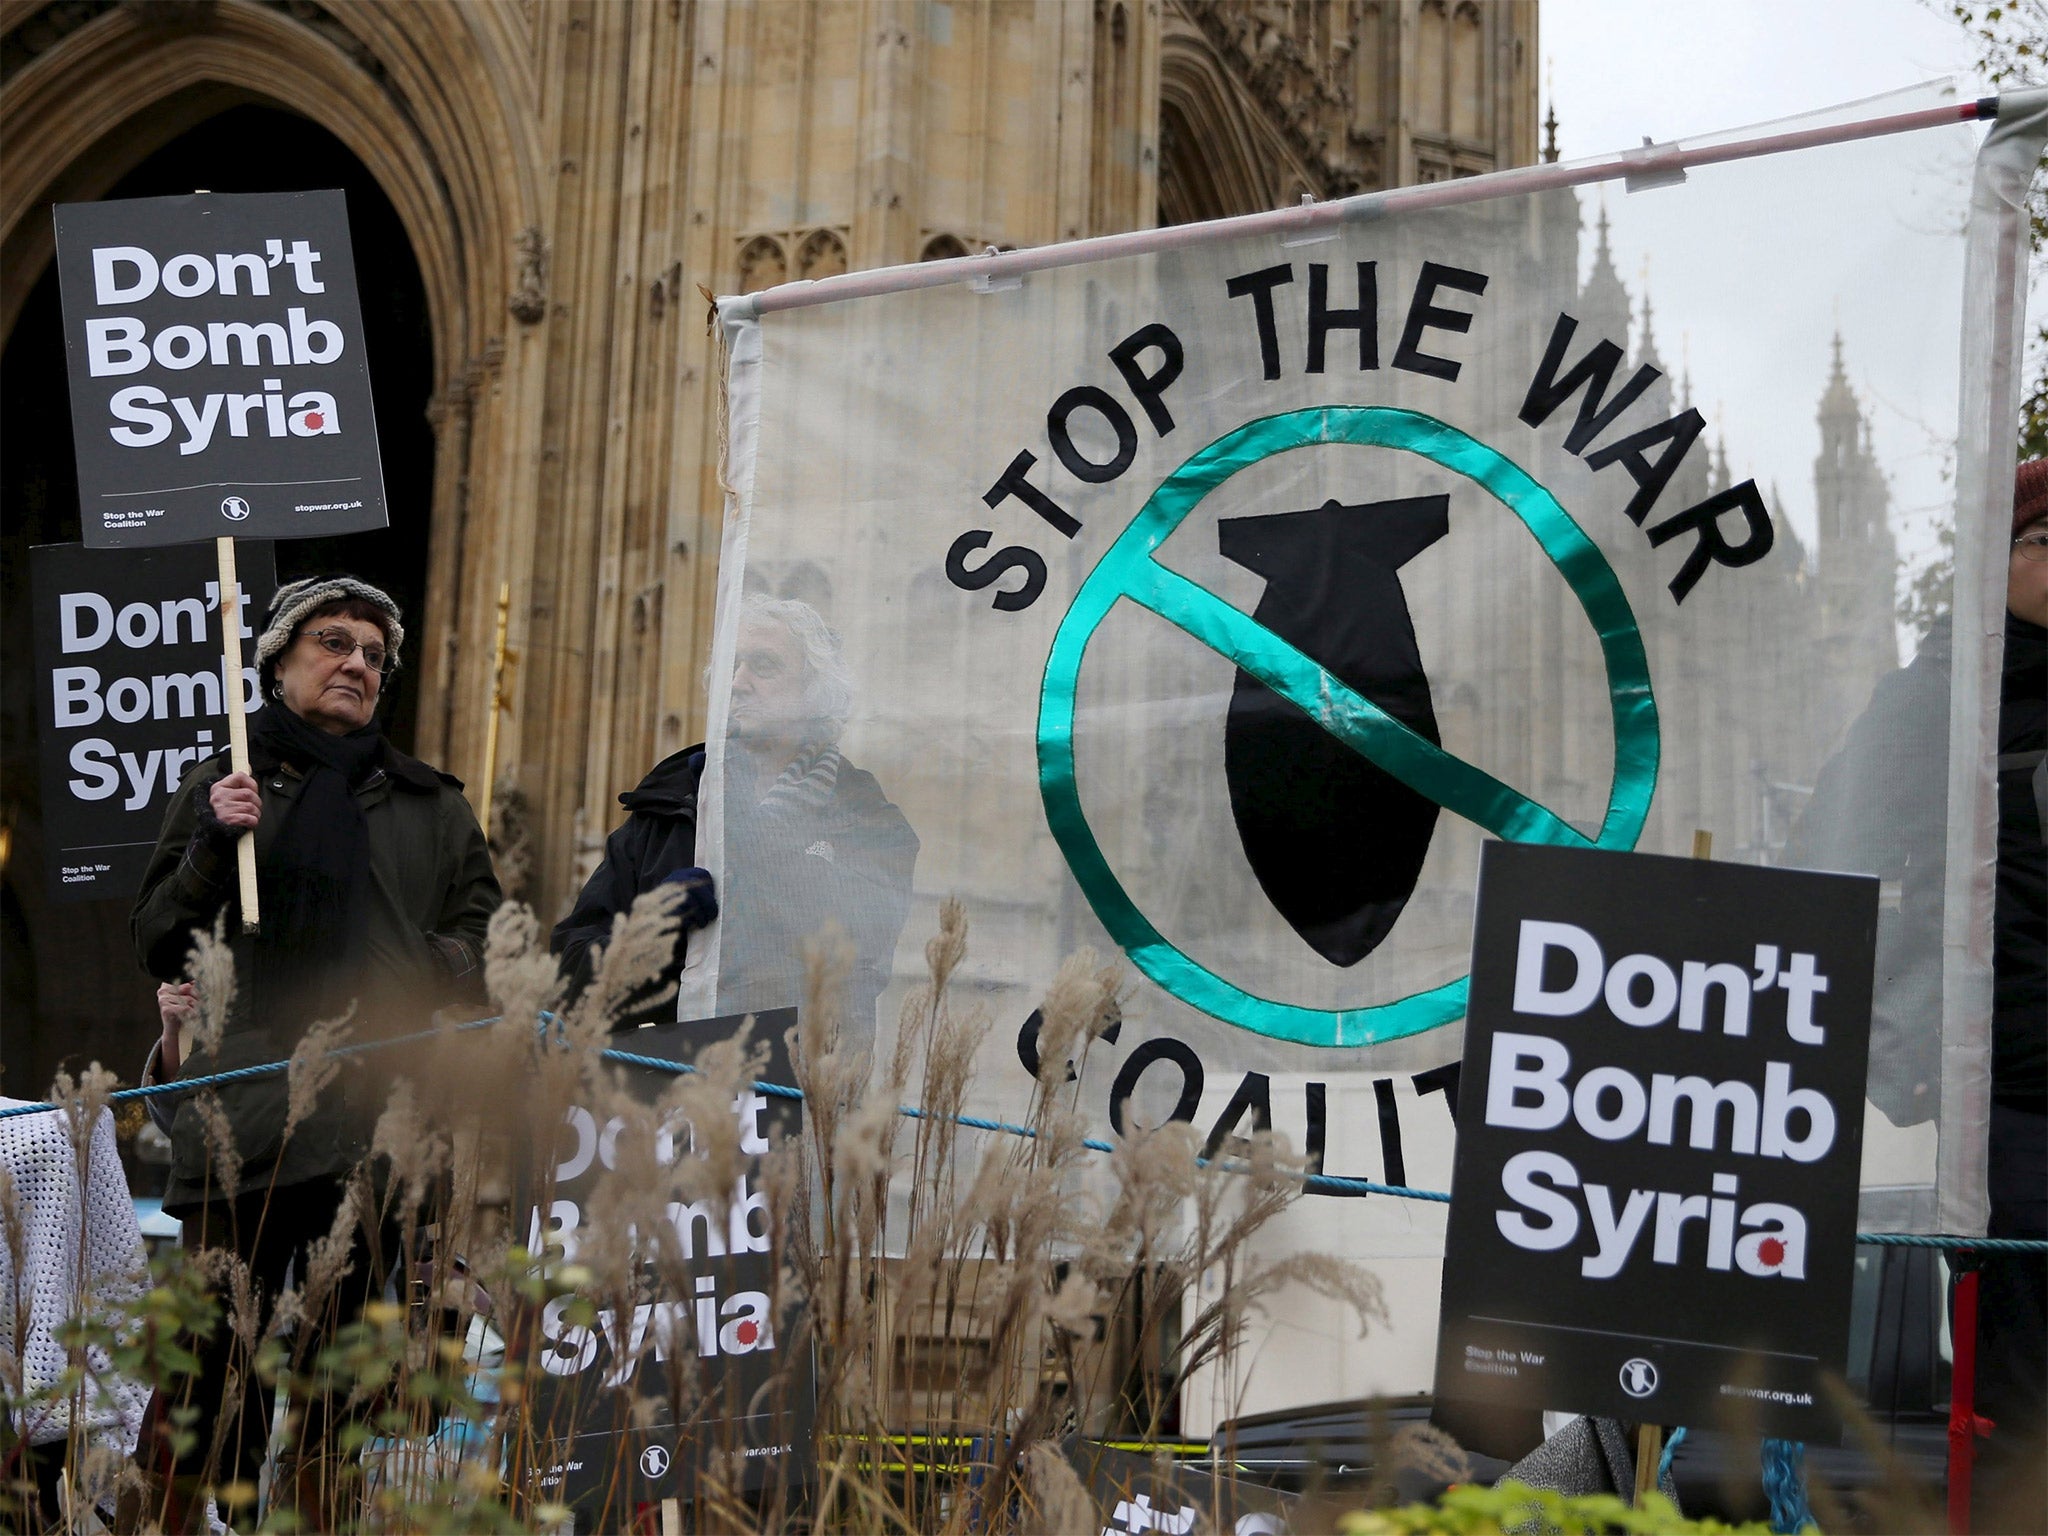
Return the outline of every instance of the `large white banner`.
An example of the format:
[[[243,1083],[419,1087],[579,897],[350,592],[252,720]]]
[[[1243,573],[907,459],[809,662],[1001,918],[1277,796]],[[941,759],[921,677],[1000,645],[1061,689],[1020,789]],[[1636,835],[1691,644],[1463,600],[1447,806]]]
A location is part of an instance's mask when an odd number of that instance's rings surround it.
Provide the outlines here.
[[[1478,852],[1486,837],[1686,854],[1704,830],[1718,859],[1864,871],[1888,881],[1864,1175],[1866,1224],[1927,1230],[1981,1220],[1989,987],[1991,719],[2003,596],[2006,408],[1980,383],[2014,348],[2011,195],[2038,156],[2009,111],[1970,213],[1978,129],[1964,123],[1573,187],[1551,166],[1490,178],[1448,207],[1366,197],[1297,232],[1227,223],[1024,272],[953,262],[945,282],[893,291],[860,274],[786,306],[729,299],[730,494],[699,856],[720,878],[725,912],[685,972],[686,1017],[797,1002],[800,938],[834,916],[853,944],[852,1027],[887,1042],[943,897],[961,897],[973,928],[962,986],[994,1017],[970,1107],[1015,1116],[1029,1100],[1036,1006],[1064,956],[1085,945],[1127,966],[1130,1001],[1071,1089],[1101,1135],[1189,1117],[1214,1147],[1269,1122],[1330,1173],[1445,1189]],[[1406,1201],[1308,1201],[1295,1219],[1352,1251],[1440,1253],[1441,1212]],[[1955,609],[1925,637],[1894,617],[1901,569],[1934,557],[1939,529],[1955,534]],[[1937,701],[1882,775],[1843,755],[1881,737],[1904,695]]]

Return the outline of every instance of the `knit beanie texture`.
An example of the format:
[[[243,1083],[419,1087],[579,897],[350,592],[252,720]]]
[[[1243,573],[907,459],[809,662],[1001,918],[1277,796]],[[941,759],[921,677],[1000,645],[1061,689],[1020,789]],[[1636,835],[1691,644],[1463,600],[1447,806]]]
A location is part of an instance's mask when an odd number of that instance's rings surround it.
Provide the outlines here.
[[[2013,532],[2015,538],[2032,523],[2048,515],[2048,458],[2036,458],[2019,466],[2015,481]]]
[[[301,579],[278,588],[263,630],[256,642],[256,662],[260,676],[266,676],[270,665],[289,644],[299,624],[310,614],[331,603],[353,599],[367,601],[385,614],[389,654],[396,658],[405,638],[400,611],[394,600],[382,590],[353,576],[334,575]]]

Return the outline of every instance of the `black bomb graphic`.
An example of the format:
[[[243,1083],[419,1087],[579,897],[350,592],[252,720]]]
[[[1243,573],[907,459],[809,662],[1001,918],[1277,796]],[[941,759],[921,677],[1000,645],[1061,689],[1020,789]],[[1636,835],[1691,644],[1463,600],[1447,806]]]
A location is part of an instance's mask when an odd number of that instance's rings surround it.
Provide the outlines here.
[[[1225,759],[1232,811],[1248,862],[1267,896],[1303,940],[1334,965],[1354,966],[1386,939],[1418,882],[1440,807],[1348,746],[1248,672],[1239,669],[1227,721]],[[1436,495],[1349,505],[1332,500],[1312,510],[1225,519],[1218,524],[1221,554],[1267,581],[1253,619],[1321,664],[1327,672],[1435,746],[1441,741],[1399,569],[1448,532],[1448,496]]]
[[[1275,908],[1329,962],[1350,967],[1390,935],[1416,887],[1440,809],[1510,841],[1631,848],[1654,794],[1659,752],[1656,707],[1640,632],[1614,569],[1555,497],[1504,454],[1448,423],[1401,407],[1325,406],[1254,419],[1212,441],[1165,478],[1081,584],[1051,643],[1041,690],[1037,738],[1041,800],[1070,872],[1106,931],[1144,975],[1189,1007],[1270,1038],[1332,1048],[1366,1045],[1426,1032],[1463,1016],[1468,980],[1462,976],[1401,996],[1327,1009],[1247,990],[1165,934],[1135,901],[1100,844],[1081,796],[1075,749],[1077,683],[1093,637],[1122,603],[1144,608],[1235,665],[1238,682],[1224,721],[1227,782],[1241,843]],[[1442,745],[1398,572],[1447,532],[1447,496],[1327,504],[1307,512],[1220,518],[1222,555],[1267,581],[1257,612],[1245,612],[1155,557],[1207,497],[1243,469],[1279,454],[1339,447],[1395,449],[1471,482],[1532,537],[1583,608],[1605,656],[1616,748],[1608,810],[1594,836]],[[1329,745],[1300,733],[1289,710]]]

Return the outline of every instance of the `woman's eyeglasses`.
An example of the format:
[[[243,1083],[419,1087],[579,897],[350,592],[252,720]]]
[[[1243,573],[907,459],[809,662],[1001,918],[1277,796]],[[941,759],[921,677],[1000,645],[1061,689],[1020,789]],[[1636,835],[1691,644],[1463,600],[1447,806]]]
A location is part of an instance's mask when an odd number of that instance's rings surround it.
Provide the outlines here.
[[[388,653],[383,644],[377,641],[361,642],[347,630],[335,627],[303,632],[306,639],[311,639],[329,654],[338,658],[345,658],[360,648],[366,665],[383,676],[389,676],[399,665],[398,658]]]
[[[2013,546],[2023,558],[2037,562],[2048,561],[2048,530],[2033,530],[2014,538]]]

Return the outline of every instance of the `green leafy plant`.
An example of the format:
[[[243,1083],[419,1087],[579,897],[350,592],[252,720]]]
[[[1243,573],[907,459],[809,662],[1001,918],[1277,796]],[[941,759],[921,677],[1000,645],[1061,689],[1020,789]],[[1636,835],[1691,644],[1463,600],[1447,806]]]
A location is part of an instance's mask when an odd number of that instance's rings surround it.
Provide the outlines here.
[[[1490,1487],[1465,1484],[1448,1489],[1436,1502],[1347,1514],[1339,1525],[1344,1536],[1419,1536],[1423,1533],[1444,1533],[1448,1536],[1502,1536],[1509,1532],[1564,1536],[1604,1536],[1608,1533],[1626,1533],[1630,1536],[1766,1536],[1770,1528],[1763,1524],[1730,1525],[1713,1520],[1689,1520],[1662,1494],[1650,1493],[1640,1509],[1613,1494],[1566,1495],[1506,1480]]]

